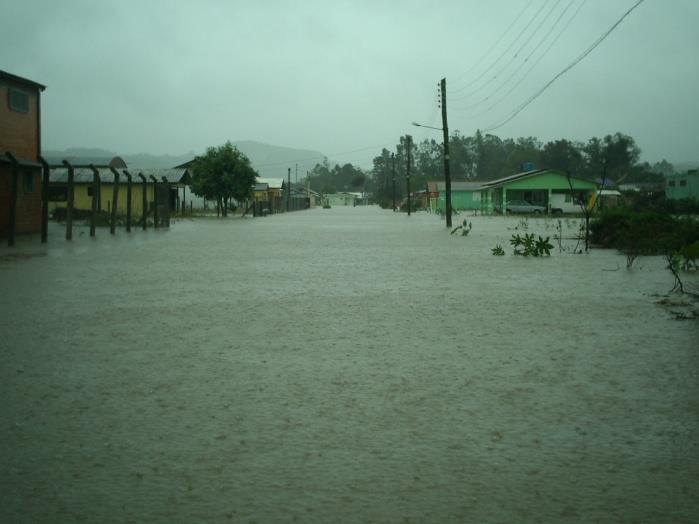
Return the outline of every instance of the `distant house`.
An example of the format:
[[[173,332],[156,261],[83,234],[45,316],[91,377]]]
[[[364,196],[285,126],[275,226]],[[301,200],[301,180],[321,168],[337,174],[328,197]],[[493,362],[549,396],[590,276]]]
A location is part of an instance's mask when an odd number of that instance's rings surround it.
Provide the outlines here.
[[[453,181],[451,184],[451,201],[452,209],[457,210],[481,210],[483,206],[481,197],[484,189],[484,182],[473,182]],[[439,196],[437,210],[443,210],[446,200],[446,187],[445,182],[436,182],[436,192]]]
[[[41,209],[42,205],[41,184],[41,166],[38,161],[41,154],[41,114],[40,93],[45,90],[45,86],[33,81],[0,70],[0,237],[7,237],[12,241],[15,233],[35,233],[41,231]],[[16,167],[6,153],[13,155],[17,162]]]
[[[340,192],[336,193],[328,193],[323,196],[323,201],[331,206],[346,206],[355,205],[356,197],[354,194],[346,192]]]
[[[286,184],[283,178],[262,178],[258,177],[256,180],[255,193],[254,191],[256,201],[262,201],[275,202],[281,200]]]
[[[665,192],[665,187],[662,183],[652,182],[627,182],[625,183],[620,183],[617,187],[619,191],[625,192],[630,191],[643,193],[648,194],[656,194]]]
[[[666,186],[665,193],[667,198],[672,199],[684,199],[691,198],[699,200],[699,170],[688,170],[687,173],[677,174],[670,175],[666,177]]]
[[[574,177],[569,178],[563,173],[555,170],[541,169],[523,172],[494,180],[482,182],[452,182],[451,207],[456,210],[478,210],[484,213],[490,213],[506,209],[503,203],[519,200],[524,200],[532,204],[544,207],[551,213],[575,213],[580,211],[579,202],[583,201],[586,205],[592,199],[598,187],[591,181]],[[437,186],[439,197],[435,206],[437,211],[444,211],[446,199],[446,190],[444,182],[439,182]]]

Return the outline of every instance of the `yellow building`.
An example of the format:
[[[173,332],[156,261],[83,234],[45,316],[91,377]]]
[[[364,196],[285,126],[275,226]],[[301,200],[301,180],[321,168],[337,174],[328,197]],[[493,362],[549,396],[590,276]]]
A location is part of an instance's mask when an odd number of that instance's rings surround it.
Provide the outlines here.
[[[139,217],[143,212],[143,195],[145,190],[147,211],[152,212],[154,201],[154,185],[153,178],[157,179],[158,186],[162,188],[159,192],[159,197],[166,200],[171,212],[177,211],[182,202],[179,195],[181,189],[184,198],[184,188],[191,183],[191,178],[188,170],[183,168],[171,169],[144,169],[140,170],[118,169],[119,177],[117,187],[117,213],[124,216],[127,211],[128,178],[124,172],[130,173],[132,178],[131,195],[132,216]],[[98,192],[97,206],[99,211],[110,212],[113,204],[115,175],[109,168],[97,168],[99,181],[95,184],[93,171],[89,168],[74,168],[74,210],[90,211],[92,207],[92,196],[96,185]],[[49,193],[49,211],[67,207],[68,185],[68,168],[56,168],[51,170]],[[169,193],[162,193],[164,178],[169,186]],[[145,184],[140,174],[146,179]]]

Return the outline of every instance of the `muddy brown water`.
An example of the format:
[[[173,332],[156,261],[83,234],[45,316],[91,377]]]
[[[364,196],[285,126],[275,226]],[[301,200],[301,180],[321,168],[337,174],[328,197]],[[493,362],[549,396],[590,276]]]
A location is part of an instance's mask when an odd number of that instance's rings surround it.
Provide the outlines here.
[[[577,255],[555,251],[549,259],[512,257],[508,239],[513,232],[555,233],[555,220],[469,216],[474,228],[467,238],[452,237],[435,216],[396,214],[370,207],[307,211],[256,219],[177,221],[169,231],[99,232],[93,240],[80,228],[70,244],[53,223],[48,248],[24,238],[14,250],[0,248],[0,417],[0,522],[500,522],[696,522],[699,518],[699,443],[698,322],[676,320],[655,301],[673,286],[661,259],[641,258],[632,272],[625,269],[625,258],[609,250]],[[494,258],[489,251],[500,242],[508,255]],[[577,224],[563,221],[569,235]]]

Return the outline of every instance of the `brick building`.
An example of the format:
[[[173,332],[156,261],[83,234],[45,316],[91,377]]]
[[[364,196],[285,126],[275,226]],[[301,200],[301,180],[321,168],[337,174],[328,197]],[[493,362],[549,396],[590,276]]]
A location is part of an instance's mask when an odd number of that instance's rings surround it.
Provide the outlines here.
[[[35,233],[40,231],[42,199],[41,190],[41,166],[38,162],[41,154],[41,131],[40,94],[46,87],[33,81],[0,70],[0,237],[9,237],[13,219],[12,212],[14,208],[15,233]],[[16,171],[16,200],[13,207],[13,177]],[[17,170],[5,152],[11,153],[18,161]]]

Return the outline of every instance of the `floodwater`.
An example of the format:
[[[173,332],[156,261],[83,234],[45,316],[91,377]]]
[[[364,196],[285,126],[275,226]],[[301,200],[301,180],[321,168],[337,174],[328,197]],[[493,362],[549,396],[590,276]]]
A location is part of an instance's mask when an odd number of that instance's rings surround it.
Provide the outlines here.
[[[549,259],[513,257],[508,241],[515,228],[553,236],[556,221],[475,216],[469,237],[451,236],[436,216],[357,208],[320,209],[255,219],[203,219],[175,221],[169,231],[99,232],[94,240],[80,229],[70,244],[54,224],[48,248],[23,238],[15,249],[0,248],[0,483],[0,522],[316,522],[447,523],[594,522],[687,523],[699,520],[699,323],[675,320],[656,300],[672,288],[673,278],[659,258],[643,258],[628,272],[622,255],[598,249],[587,256],[555,251]],[[495,258],[489,249],[501,243],[508,255]]]

